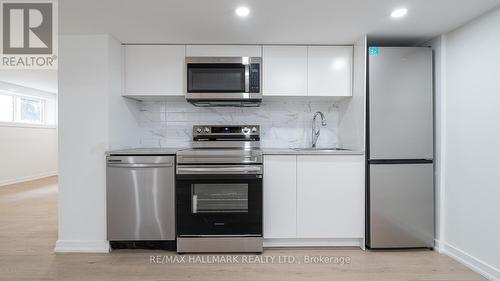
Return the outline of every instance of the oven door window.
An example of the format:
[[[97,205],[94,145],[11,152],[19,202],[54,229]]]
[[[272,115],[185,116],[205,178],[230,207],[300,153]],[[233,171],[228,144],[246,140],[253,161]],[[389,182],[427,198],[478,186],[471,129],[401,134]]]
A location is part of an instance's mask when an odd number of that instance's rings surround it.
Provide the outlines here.
[[[237,184],[198,184],[192,184],[192,214],[203,213],[248,213],[248,184],[241,183]]]
[[[242,64],[188,64],[188,87],[187,92],[192,93],[240,93],[245,92],[245,66]]]

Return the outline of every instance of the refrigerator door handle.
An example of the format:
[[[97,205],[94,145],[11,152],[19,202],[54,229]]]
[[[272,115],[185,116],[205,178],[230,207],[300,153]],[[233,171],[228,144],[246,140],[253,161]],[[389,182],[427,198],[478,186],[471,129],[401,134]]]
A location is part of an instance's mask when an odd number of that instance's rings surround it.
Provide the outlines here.
[[[400,164],[429,164],[433,163],[433,159],[368,159],[368,163],[372,165],[379,165],[383,164],[388,165],[395,164],[393,165]]]

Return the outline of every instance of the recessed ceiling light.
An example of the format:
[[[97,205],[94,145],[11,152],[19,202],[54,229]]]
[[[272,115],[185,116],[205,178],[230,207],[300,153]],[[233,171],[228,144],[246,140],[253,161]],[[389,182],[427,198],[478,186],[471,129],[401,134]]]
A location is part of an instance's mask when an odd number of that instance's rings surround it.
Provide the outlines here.
[[[392,12],[391,15],[392,18],[399,18],[403,17],[407,14],[408,10],[405,8],[399,8],[401,9],[397,9]]]
[[[249,8],[245,7],[238,7],[235,11],[238,16],[241,17],[245,17],[249,15],[250,13],[250,12]]]

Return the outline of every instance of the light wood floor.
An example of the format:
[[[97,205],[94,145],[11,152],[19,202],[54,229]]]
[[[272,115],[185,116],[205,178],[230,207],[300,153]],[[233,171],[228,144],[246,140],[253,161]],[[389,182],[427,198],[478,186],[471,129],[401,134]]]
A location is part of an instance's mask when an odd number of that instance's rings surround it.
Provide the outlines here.
[[[126,250],[114,251],[109,254],[54,254],[53,250],[57,235],[57,178],[47,179],[4,187],[0,187],[0,280],[184,280],[309,280],[474,280],[486,280],[448,257],[429,251],[363,251],[356,249],[267,249],[262,257],[289,255],[301,260],[306,255],[341,256],[351,257],[351,264],[194,264],[190,263],[150,264],[150,255],[175,255],[175,253],[163,251],[136,251]]]

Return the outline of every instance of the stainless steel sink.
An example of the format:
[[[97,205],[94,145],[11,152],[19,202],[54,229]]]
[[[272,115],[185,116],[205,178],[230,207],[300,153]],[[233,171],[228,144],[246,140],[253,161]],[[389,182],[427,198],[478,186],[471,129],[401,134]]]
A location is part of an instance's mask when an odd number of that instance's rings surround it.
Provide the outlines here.
[[[337,151],[351,151],[350,149],[338,148],[316,148],[309,147],[305,148],[293,148],[293,150],[298,151],[314,151],[323,152],[327,152],[332,151],[330,152]]]

